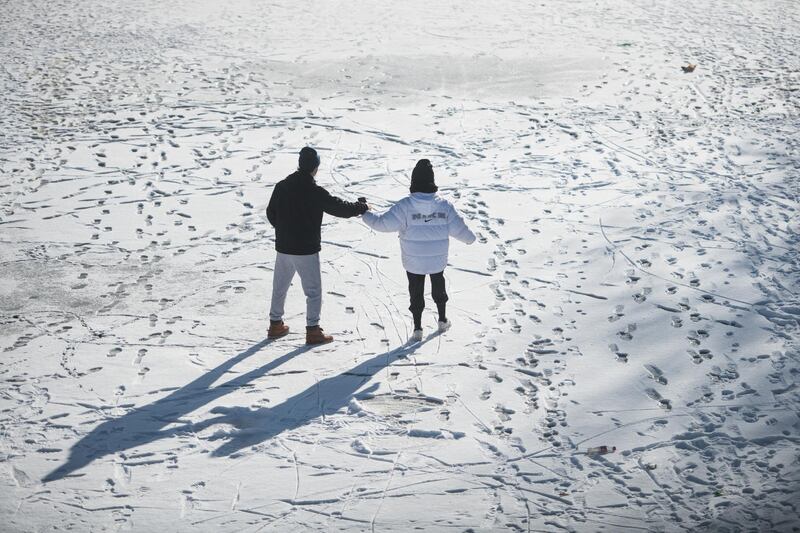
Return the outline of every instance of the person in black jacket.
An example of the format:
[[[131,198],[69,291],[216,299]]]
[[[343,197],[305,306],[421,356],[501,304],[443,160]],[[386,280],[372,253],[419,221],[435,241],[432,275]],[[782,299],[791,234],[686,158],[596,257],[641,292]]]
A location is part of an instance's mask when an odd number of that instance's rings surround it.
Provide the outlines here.
[[[331,195],[327,190],[315,183],[315,177],[321,160],[314,148],[304,147],[299,154],[298,170],[275,185],[267,209],[267,218],[275,230],[275,246],[277,253],[274,271],[268,338],[279,338],[289,333],[289,327],[283,323],[284,306],[287,292],[295,273],[299,274],[307,302],[306,327],[306,344],[319,344],[332,341],[333,337],[325,334],[319,325],[322,297],[319,255],[321,248],[321,224],[324,213],[343,218],[359,216],[369,209],[365,202],[348,202]]]

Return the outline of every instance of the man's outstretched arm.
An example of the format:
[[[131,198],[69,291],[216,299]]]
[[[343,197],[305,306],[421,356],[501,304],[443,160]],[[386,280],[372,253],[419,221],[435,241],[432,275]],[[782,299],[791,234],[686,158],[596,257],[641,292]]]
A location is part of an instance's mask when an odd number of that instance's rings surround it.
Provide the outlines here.
[[[336,217],[347,218],[361,215],[368,210],[367,204],[360,202],[348,202],[337,197],[330,195],[326,190],[322,189],[322,207],[324,212]]]

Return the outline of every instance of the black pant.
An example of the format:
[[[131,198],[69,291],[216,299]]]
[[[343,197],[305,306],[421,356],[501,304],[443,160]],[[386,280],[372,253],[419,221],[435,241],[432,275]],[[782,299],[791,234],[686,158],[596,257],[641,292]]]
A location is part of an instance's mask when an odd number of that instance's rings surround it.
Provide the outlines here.
[[[411,273],[407,272],[409,285],[410,303],[409,309],[412,313],[414,320],[414,325],[415,329],[421,329],[421,316],[425,306],[424,295],[425,275]],[[446,321],[446,303],[448,300],[448,296],[446,292],[443,272],[430,274],[431,282],[431,289],[432,297],[437,306],[440,321]]]

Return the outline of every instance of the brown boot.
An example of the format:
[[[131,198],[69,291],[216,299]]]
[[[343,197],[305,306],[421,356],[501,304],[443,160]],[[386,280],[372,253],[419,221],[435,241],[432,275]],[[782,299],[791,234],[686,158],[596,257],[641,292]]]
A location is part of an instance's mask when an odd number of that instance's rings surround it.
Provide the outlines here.
[[[306,327],[306,344],[311,345],[323,344],[328,343],[333,341],[333,337],[329,335],[324,334],[322,328],[318,326],[311,327]]]
[[[289,331],[289,327],[281,321],[273,322],[271,320],[268,332],[268,339],[276,339],[285,336]]]

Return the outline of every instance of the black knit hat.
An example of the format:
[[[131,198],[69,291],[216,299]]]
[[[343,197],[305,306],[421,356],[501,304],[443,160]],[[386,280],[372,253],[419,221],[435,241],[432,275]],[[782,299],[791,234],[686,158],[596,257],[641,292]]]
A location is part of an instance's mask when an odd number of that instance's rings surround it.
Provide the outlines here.
[[[320,159],[317,153],[313,148],[307,146],[302,148],[299,154],[298,166],[301,171],[313,172],[320,164]]]
[[[430,193],[437,192],[439,188],[435,185],[434,178],[434,172],[431,163],[428,159],[420,159],[413,170],[412,175],[410,189],[410,193],[419,192]]]

